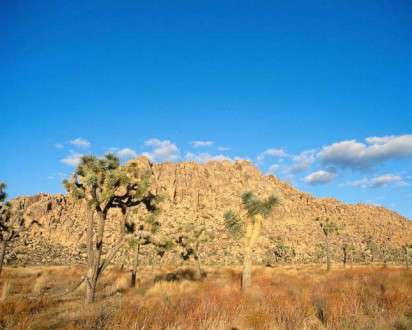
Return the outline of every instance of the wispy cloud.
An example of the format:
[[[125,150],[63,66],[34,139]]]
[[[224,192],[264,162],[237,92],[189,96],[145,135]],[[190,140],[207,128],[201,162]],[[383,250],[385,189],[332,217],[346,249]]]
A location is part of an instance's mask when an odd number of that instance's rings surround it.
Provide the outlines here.
[[[378,176],[377,176],[370,178],[363,178],[359,180],[351,181],[346,184],[354,187],[369,188],[380,188],[390,186],[396,186],[403,187],[408,185],[408,184],[401,176],[389,173],[388,173]]]
[[[58,149],[63,149],[64,148],[64,144],[60,143],[56,143],[55,142],[54,147]]]
[[[335,173],[323,170],[319,170],[312,173],[306,176],[304,179],[305,182],[311,185],[316,185],[329,183],[335,179],[336,175]]]
[[[145,146],[152,147],[152,151],[142,153],[153,161],[176,161],[180,159],[180,151],[178,147],[173,143],[169,140],[162,140],[155,138],[153,138],[145,141]]]
[[[280,148],[272,148],[268,149],[258,155],[257,158],[258,163],[262,163],[267,157],[280,158],[284,158],[289,156],[285,150]]]
[[[79,148],[83,148],[85,149],[90,147],[91,145],[91,143],[87,140],[83,138],[79,137],[79,138],[74,139],[68,142],[70,143],[70,144]]]
[[[83,155],[84,154],[76,153],[71,153],[71,154],[62,159],[61,160],[62,163],[71,166],[77,166],[80,162],[81,158]]]
[[[280,164],[274,164],[270,166],[266,174],[269,175],[274,175],[278,173],[276,172],[278,172],[280,168]]]
[[[137,156],[137,152],[134,150],[130,148],[123,148],[115,152],[115,154],[120,158],[123,159],[129,159],[136,158]]]
[[[191,144],[193,148],[208,147],[212,146],[214,143],[213,141],[207,140],[199,140],[197,141],[192,141]]]
[[[316,160],[315,151],[313,150],[306,150],[297,155],[293,155],[291,156],[292,162],[291,166],[289,166],[286,170],[287,173],[291,173],[293,174],[303,172],[309,169],[309,168]]]
[[[210,161],[218,161],[227,160],[232,161],[233,159],[227,156],[222,154],[212,155],[208,153],[201,153],[195,154],[190,152],[185,155],[185,159],[196,162],[203,163]]]

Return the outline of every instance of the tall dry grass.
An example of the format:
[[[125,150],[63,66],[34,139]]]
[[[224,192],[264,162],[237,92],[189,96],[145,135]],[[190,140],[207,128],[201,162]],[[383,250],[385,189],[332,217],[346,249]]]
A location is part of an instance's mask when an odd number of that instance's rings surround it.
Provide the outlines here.
[[[339,268],[327,273],[317,267],[255,268],[253,276],[253,287],[244,294],[240,289],[240,270],[235,268],[217,269],[207,269],[208,277],[201,281],[193,281],[189,270],[158,269],[154,272],[149,268],[141,270],[139,287],[129,288],[129,273],[114,269],[109,271],[100,283],[98,303],[85,306],[82,301],[84,292],[82,288],[63,296],[58,295],[75,284],[84,270],[76,267],[62,267],[6,269],[4,276],[0,283],[0,289],[5,285],[5,292],[0,303],[0,328],[13,329],[45,329],[52,328],[75,329],[399,329],[412,329],[412,273],[396,267],[385,269],[372,266],[344,270]]]

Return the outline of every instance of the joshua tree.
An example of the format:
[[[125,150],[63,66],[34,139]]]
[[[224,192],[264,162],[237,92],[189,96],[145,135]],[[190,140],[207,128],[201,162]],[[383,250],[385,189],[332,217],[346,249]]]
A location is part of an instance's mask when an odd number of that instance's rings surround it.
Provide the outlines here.
[[[159,231],[160,224],[153,213],[144,218],[136,224],[132,225],[136,227],[133,231],[133,236],[128,239],[128,244],[130,248],[134,251],[134,258],[132,266],[131,279],[131,285],[133,288],[136,284],[137,275],[137,271],[139,264],[139,260],[142,246],[151,245],[154,247],[156,254],[162,258],[166,251],[170,249],[172,245],[171,241],[166,238],[161,236],[158,231]]]
[[[403,245],[403,249],[405,257],[405,263],[406,269],[409,269],[409,257],[410,251],[412,248],[412,242],[411,244],[407,244]]]
[[[21,233],[25,230],[29,229],[33,224],[37,224],[36,220],[32,220],[31,223],[25,226],[25,222],[23,209],[23,205],[12,205],[7,199],[7,195],[5,191],[6,187],[6,183],[0,182],[0,275],[1,275],[7,244],[14,239],[18,238]]]
[[[329,240],[331,235],[339,233],[338,232],[338,227],[335,222],[332,221],[328,218],[322,219],[317,217],[316,221],[318,221],[324,235],[325,239],[325,247],[326,257],[327,267],[327,271],[330,271],[331,267],[330,254],[330,244]]]
[[[273,195],[264,200],[259,199],[253,192],[244,192],[241,197],[243,206],[246,211],[245,215],[239,217],[231,210],[225,212],[224,217],[226,227],[231,235],[236,238],[243,236],[244,242],[244,256],[242,280],[242,289],[247,289],[251,284],[252,258],[252,251],[259,237],[263,221],[269,216],[274,206],[275,206],[279,203],[279,199]]]
[[[175,236],[175,242],[180,249],[180,255],[183,260],[188,260],[192,255],[196,263],[196,278],[201,279],[203,275],[201,264],[200,252],[201,246],[207,242],[210,239],[211,233],[208,232],[204,223],[200,224],[189,223],[185,223],[180,225],[177,232]]]
[[[86,237],[87,241],[88,269],[85,279],[86,285],[86,303],[94,302],[98,280],[122,246],[126,238],[126,234],[130,233],[130,226],[127,222],[127,214],[130,207],[144,205],[149,212],[156,210],[156,196],[148,192],[148,177],[135,177],[136,168],[125,168],[120,166],[118,158],[113,155],[109,154],[100,159],[93,156],[83,156],[71,179],[64,181],[64,185],[71,196],[76,200],[84,201],[87,212],[87,228]],[[102,257],[103,249],[103,240],[106,222],[109,218],[108,214],[110,209],[120,209],[122,215],[118,240],[112,248],[108,250],[104,260]]]
[[[363,242],[365,244],[365,248],[363,252],[364,258],[366,263],[367,262],[368,264],[368,256],[370,256],[370,261],[372,264],[375,260],[375,259],[379,253],[379,249],[372,235],[365,235]]]
[[[292,261],[296,254],[294,248],[286,244],[284,240],[281,236],[273,237],[269,237],[269,245],[268,250],[266,256],[266,263],[269,267],[274,263],[285,262],[287,263]]]
[[[389,259],[390,259],[391,255],[391,251],[389,245],[389,243],[391,239],[391,238],[389,235],[384,238],[380,247],[380,250],[383,261],[383,268],[387,268]]]
[[[342,244],[343,260],[343,267],[346,268],[347,261],[349,260],[351,268],[352,268],[353,262],[353,254],[355,249],[353,245],[347,241],[346,241]]]

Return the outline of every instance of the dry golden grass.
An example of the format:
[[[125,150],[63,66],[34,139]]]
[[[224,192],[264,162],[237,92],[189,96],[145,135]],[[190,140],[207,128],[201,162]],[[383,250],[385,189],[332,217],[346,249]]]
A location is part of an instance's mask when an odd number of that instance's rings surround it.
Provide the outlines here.
[[[97,303],[90,305],[83,304],[84,286],[66,295],[60,295],[76,285],[84,272],[84,267],[49,267],[7,268],[0,280],[0,329],[144,329],[398,329],[412,329],[412,272],[394,266],[386,269],[376,266],[360,266],[347,270],[336,268],[328,274],[318,266],[286,266],[274,268],[258,267],[254,269],[252,289],[245,293],[240,292],[240,269],[234,268],[207,268],[207,278],[201,281],[194,281],[190,269],[174,270],[170,268],[155,269],[147,268],[141,270],[137,288],[130,288],[130,273],[114,268],[109,270],[100,283]]]

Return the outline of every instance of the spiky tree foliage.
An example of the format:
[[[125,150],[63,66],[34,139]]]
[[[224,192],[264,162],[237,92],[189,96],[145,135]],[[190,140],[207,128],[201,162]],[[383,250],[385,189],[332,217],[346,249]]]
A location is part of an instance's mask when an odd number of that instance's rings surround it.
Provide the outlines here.
[[[87,241],[88,269],[85,279],[86,285],[86,302],[90,303],[95,300],[96,288],[99,279],[125,241],[127,235],[130,231],[130,226],[127,221],[127,217],[129,208],[143,204],[150,213],[156,210],[156,196],[148,191],[149,184],[148,177],[135,175],[138,170],[135,165],[125,168],[120,166],[119,159],[110,153],[101,158],[91,155],[82,157],[80,163],[69,181],[65,179],[64,184],[69,194],[76,200],[81,201],[85,204],[87,212],[87,230],[86,237]],[[115,244],[106,254],[104,259],[102,258],[103,248],[103,238],[108,214],[111,209],[120,209],[122,215],[118,240]]]
[[[273,207],[279,204],[279,199],[274,195],[269,196],[267,199],[260,199],[252,192],[249,191],[242,194],[241,198],[242,202],[242,205],[246,212],[243,216],[239,216],[231,210],[225,211],[224,218],[226,227],[230,234],[235,238],[243,237],[244,243],[244,255],[242,279],[242,289],[247,289],[251,284],[252,260],[252,251],[259,237],[264,219],[270,215],[273,209]]]
[[[333,234],[337,234],[339,229],[336,223],[331,220],[328,218],[316,218],[316,221],[318,221],[323,234],[324,234],[325,242],[326,261],[327,263],[327,271],[330,271],[331,267],[330,252],[330,238]]]
[[[205,223],[200,223],[184,222],[180,224],[174,236],[175,238],[175,243],[179,249],[180,255],[183,260],[188,260],[192,256],[196,263],[196,272],[195,277],[200,280],[203,276],[203,272],[202,272],[200,251],[202,245],[208,242],[211,237],[211,233],[207,229]]]

